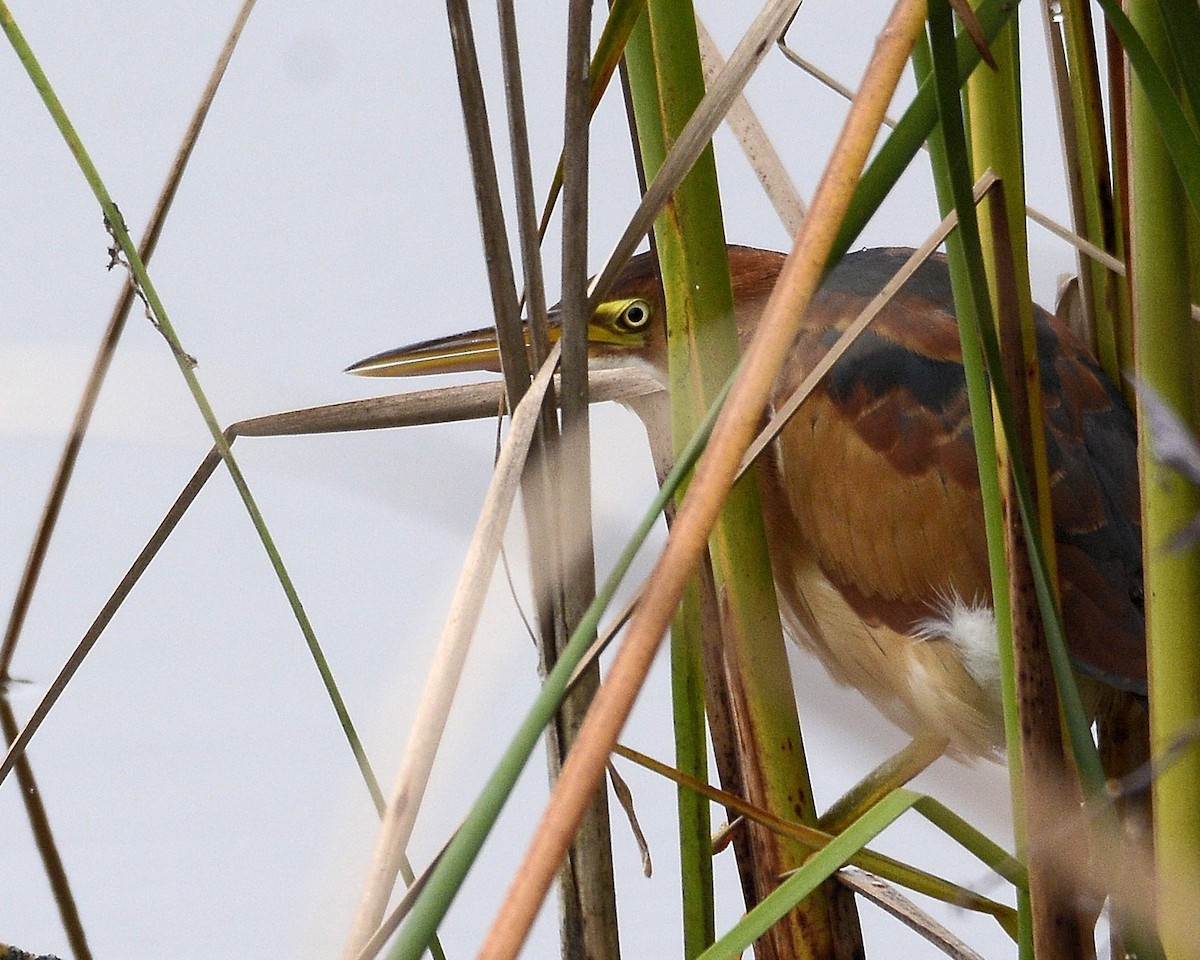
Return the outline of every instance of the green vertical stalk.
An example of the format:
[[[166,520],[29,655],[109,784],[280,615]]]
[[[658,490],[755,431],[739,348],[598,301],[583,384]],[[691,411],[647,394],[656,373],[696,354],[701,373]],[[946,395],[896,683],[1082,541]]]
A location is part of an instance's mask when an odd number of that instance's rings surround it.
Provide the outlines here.
[[[708,781],[707,740],[705,731],[703,633],[699,579],[695,578],[686,590],[671,631],[672,704],[676,746],[676,768],[699,780]],[[711,821],[708,801],[686,788],[676,787],[680,852],[684,957],[697,957],[715,938],[715,903],[711,856]],[[653,178],[667,151],[667,122],[660,110],[660,79],[656,72],[655,52],[648,16],[639,18],[626,47],[639,143],[647,179]],[[680,403],[672,403],[672,417],[676,418]],[[672,431],[674,438],[681,435],[677,422]]]
[[[1090,7],[1086,0],[1061,0],[1064,45],[1069,73],[1071,105],[1069,113],[1074,125],[1074,155],[1065,159],[1074,169],[1072,178],[1078,185],[1083,222],[1075,224],[1075,229],[1094,244],[1116,255],[1123,244],[1119,241],[1120,225],[1115,218],[1109,165],[1105,142],[1105,128],[1098,66]],[[1080,254],[1080,292],[1089,306],[1087,315],[1093,320],[1095,340],[1092,346],[1102,366],[1115,383],[1121,384],[1122,359],[1118,336],[1120,308],[1123,299],[1118,293],[1119,279],[1089,257]]]
[[[1189,315],[1189,277],[1184,200],[1176,173],[1143,87],[1135,77],[1130,89],[1131,171],[1131,282],[1138,372],[1186,421],[1196,425],[1196,336]],[[1200,618],[1200,547],[1168,552],[1163,545],[1200,507],[1197,490],[1154,459],[1146,443],[1140,447],[1142,480],[1146,610],[1152,748],[1159,752],[1200,715],[1200,646],[1195,639]],[[1195,903],[1194,876],[1200,857],[1200,751],[1192,749],[1162,773],[1154,782],[1154,812],[1159,918],[1163,944],[1168,958],[1188,955],[1190,947],[1185,929],[1193,920]],[[1130,19],[1160,63],[1169,61],[1168,46],[1154,0],[1130,0]],[[1143,437],[1145,420],[1138,414]]]
[[[1008,756],[1017,856],[1025,858],[1024,775],[1018,744],[1020,735],[1014,674],[1011,608],[1009,599],[1004,540],[1004,525],[997,456],[997,441],[992,415],[992,403],[982,356],[976,344],[978,339],[967,332],[978,328],[979,319],[972,306],[971,283],[961,234],[958,230],[946,240],[950,271],[963,342],[963,362],[975,441],[997,630],[1006,742],[1011,745]],[[939,126],[930,138],[929,147],[940,211],[944,216],[956,207],[951,164],[944,127]],[[1032,958],[1032,930],[1028,889],[1017,889],[1019,956]],[[932,73],[932,59],[924,43],[914,49],[914,64],[921,80]],[[966,170],[970,165],[970,157],[960,156],[956,161]],[[968,224],[976,222],[973,205],[967,213]]]
[[[999,323],[995,273],[995,244],[1005,242],[1010,244],[1015,270],[1023,346],[1027,364],[1037,364],[1031,285],[1028,270],[1028,248],[1025,213],[1026,206],[1022,124],[1020,108],[1018,22],[1015,18],[1003,29],[991,46],[998,70],[977,70],[968,81],[967,92],[971,121],[969,129],[974,177],[991,167],[1003,181],[1009,234],[1007,238],[994,237],[990,217],[979,221],[980,237],[992,295],[993,315]],[[1034,430],[1033,461],[1030,465],[1036,486],[1037,504],[1043,550],[1053,565],[1055,539],[1050,503],[1046,448],[1044,432]],[[1039,378],[1029,383],[1029,402],[1033,423],[1041,423],[1042,402]]]
[[[752,471],[734,486],[710,542],[734,710],[742,711],[741,728],[747,731],[743,761],[744,785],[751,800],[778,815],[816,823],[763,525],[757,478]],[[693,434],[738,361],[738,343],[712,147],[707,148],[655,223],[655,239],[662,269],[666,302],[673,433],[677,446]],[[653,179],[665,155],[705,93],[691,0],[649,0],[648,19],[636,28],[627,52],[635,113],[647,179]],[[676,705],[679,765],[695,776],[705,777],[702,731],[694,713],[702,677],[697,591],[691,588],[673,630],[673,665],[682,669],[675,682],[687,705]],[[711,868],[696,861],[709,856],[709,837],[697,835],[708,801],[680,793],[680,807],[684,861],[685,957],[697,956],[712,940],[712,920],[699,913],[711,911]],[[763,956],[828,956],[834,936],[828,899],[822,893],[808,899],[760,947]],[[778,875],[803,863],[805,850],[791,841],[752,827],[759,895],[773,890]]]

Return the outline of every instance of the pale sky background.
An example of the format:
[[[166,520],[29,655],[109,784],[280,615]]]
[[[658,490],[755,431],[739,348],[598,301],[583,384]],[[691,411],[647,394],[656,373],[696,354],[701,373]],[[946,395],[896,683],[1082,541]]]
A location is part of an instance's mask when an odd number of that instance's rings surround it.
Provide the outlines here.
[[[30,753],[97,957],[330,957],[341,946],[373,840],[375,816],[280,589],[226,476],[219,472],[137,588],[34,742]],[[395,384],[342,376],[345,364],[388,346],[491,322],[443,6],[438,4],[322,3],[261,3],[251,20],[209,118],[150,271],[221,421],[393,391]],[[343,437],[240,441],[235,449],[306,603],[382,781],[389,785],[490,470],[495,424],[485,422]],[[105,270],[107,241],[98,207],[8,45],[0,53],[0,216],[0,594],[6,615],[72,411],[122,278]],[[14,665],[13,707],[24,719],[211,443],[164,343],[143,318],[132,317],[105,389]],[[14,2],[12,8],[135,235],[139,235],[237,4]],[[504,584],[496,583],[413,844],[413,860],[423,864],[468,807],[532,695],[535,661]],[[625,956],[678,954],[671,787],[625,768],[652,845],[656,877],[644,881],[624,822],[613,824]],[[903,737],[811,663],[797,658],[804,728],[823,804],[903,742]],[[773,52],[748,90],[805,196],[810,197],[846,106]],[[0,789],[0,940],[37,953],[67,951],[12,779]],[[652,474],[635,419],[616,407],[596,408],[596,532],[603,572],[652,494]],[[443,929],[450,957],[470,956],[486,930],[546,795],[539,756]],[[538,191],[545,191],[561,139],[562,4],[522,3],[518,8]],[[889,4],[808,0],[790,41],[847,84],[856,84]],[[608,97],[594,126],[591,263],[598,269],[637,200],[619,100]],[[1029,104],[1031,203],[1062,216],[1061,169],[1036,6],[1026,5],[1024,55],[1039,102]],[[729,135],[720,134],[718,153],[730,240],[782,249],[788,241]],[[922,785],[1006,843],[1006,781],[999,767],[943,764]],[[919,158],[861,243],[915,245],[937,222],[925,159]],[[921,824],[904,822],[875,845],[1001,897],[1005,889]],[[624,739],[662,759],[671,756],[666,677],[660,665]],[[936,956],[915,936],[864,905],[869,955]],[[1032,226],[1035,296],[1051,306],[1056,275],[1074,268],[1070,251]],[[505,130],[491,5],[475,4],[475,25],[490,86],[493,130]],[[705,4],[710,28],[728,54],[755,11],[748,5]],[[938,912],[988,956],[1012,955],[996,924]],[[720,857],[725,927],[740,911],[729,853]],[[555,921],[546,913],[526,956],[556,956]],[[548,277],[557,276],[557,238],[548,246]]]

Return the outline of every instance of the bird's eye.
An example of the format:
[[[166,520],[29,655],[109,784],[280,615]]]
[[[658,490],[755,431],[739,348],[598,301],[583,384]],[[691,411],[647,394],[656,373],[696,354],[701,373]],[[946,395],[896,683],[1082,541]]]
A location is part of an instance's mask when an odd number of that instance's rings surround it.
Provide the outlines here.
[[[640,299],[635,299],[625,306],[618,318],[618,324],[624,329],[630,331],[640,331],[647,326],[651,318],[651,312],[649,304],[645,301]]]

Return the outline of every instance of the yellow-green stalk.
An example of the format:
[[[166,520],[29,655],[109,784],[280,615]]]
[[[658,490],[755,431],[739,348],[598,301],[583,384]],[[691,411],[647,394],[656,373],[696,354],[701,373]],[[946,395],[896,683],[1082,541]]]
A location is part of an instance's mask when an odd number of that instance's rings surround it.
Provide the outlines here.
[[[1185,203],[1176,173],[1144,90],[1135,76],[1130,85],[1130,227],[1132,296],[1138,373],[1194,428],[1196,421],[1196,350],[1194,326],[1189,315],[1190,290]],[[1145,578],[1152,749],[1160,751],[1200,716],[1200,548],[1194,545],[1179,551],[1166,550],[1164,543],[1200,509],[1200,496],[1194,487],[1154,459],[1149,444],[1141,444]],[[1200,859],[1200,751],[1192,748],[1154,781],[1154,818],[1160,934],[1167,957],[1190,956],[1194,943],[1187,934],[1194,922],[1196,872]],[[1160,63],[1168,47],[1154,1],[1132,0],[1128,7],[1130,19]],[[1144,439],[1146,418],[1138,416]]]
[[[1060,108],[1073,120],[1072,153],[1066,157],[1069,179],[1076,185],[1081,216],[1074,226],[1086,239],[1117,256],[1123,248],[1122,225],[1114,215],[1114,200],[1105,141],[1105,126],[1093,27],[1089,4],[1083,0],[1061,0],[1061,14],[1071,102]],[[1101,364],[1115,383],[1122,383],[1121,373],[1129,359],[1127,351],[1121,351],[1119,332],[1125,299],[1120,293],[1121,281],[1103,266],[1082,254],[1077,258],[1080,265],[1079,287],[1094,334],[1093,348]]]

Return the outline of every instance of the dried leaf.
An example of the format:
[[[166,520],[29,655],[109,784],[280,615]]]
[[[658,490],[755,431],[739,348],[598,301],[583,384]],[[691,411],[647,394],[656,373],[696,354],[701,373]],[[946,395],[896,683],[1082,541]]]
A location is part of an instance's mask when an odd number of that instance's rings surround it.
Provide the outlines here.
[[[965,31],[978,51],[981,58],[991,69],[997,70],[998,66],[991,52],[986,35],[973,9],[965,0],[950,0],[950,4],[957,15]]]
[[[652,863],[648,844],[638,821],[631,792],[627,784],[621,777],[613,764],[609,762],[606,767],[618,802],[624,811],[629,821],[631,830],[640,852],[644,876],[649,879],[652,874]]]
[[[838,879],[859,894],[870,900],[919,934],[955,960],[983,960],[982,956],[892,886],[874,875],[855,867],[845,867],[837,873]]]

